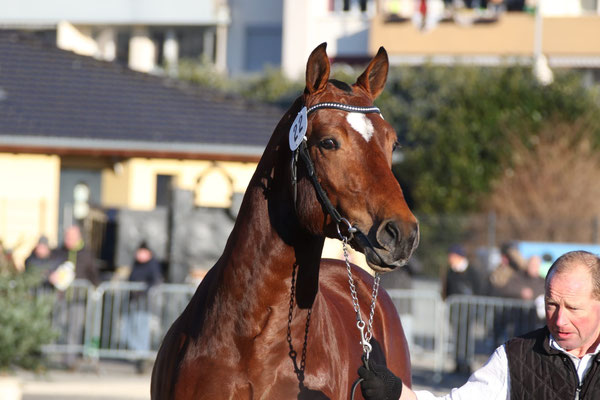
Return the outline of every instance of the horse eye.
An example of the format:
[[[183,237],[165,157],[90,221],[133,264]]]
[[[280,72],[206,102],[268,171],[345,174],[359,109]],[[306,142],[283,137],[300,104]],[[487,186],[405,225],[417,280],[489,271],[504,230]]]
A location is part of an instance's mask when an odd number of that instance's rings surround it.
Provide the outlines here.
[[[400,141],[395,141],[393,145],[393,147],[392,151],[394,151],[400,148],[401,146],[399,142]]]
[[[327,139],[322,140],[319,144],[320,147],[327,150],[332,150],[340,148],[336,140],[331,138],[327,138]]]

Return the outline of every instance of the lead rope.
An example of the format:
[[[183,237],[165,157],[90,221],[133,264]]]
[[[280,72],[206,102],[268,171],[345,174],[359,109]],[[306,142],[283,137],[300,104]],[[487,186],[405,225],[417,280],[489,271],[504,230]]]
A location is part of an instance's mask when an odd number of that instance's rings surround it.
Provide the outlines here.
[[[343,235],[340,230],[338,224],[338,233],[342,241],[342,248],[348,274],[348,278],[351,296],[353,303],[353,307],[356,314],[357,326],[360,332],[361,338],[360,344],[363,348],[363,354],[361,358],[366,369],[370,371],[369,360],[369,356],[372,349],[370,342],[373,334],[372,327],[380,280],[380,275],[376,271],[372,290],[371,303],[368,324],[366,324],[362,318],[360,310],[360,306],[353,277],[347,248],[348,242],[352,237],[352,235],[356,230],[345,218],[341,220],[348,224],[348,230],[350,238]],[[357,387],[364,379],[359,377],[352,386],[351,391],[351,400],[354,400],[355,392]]]

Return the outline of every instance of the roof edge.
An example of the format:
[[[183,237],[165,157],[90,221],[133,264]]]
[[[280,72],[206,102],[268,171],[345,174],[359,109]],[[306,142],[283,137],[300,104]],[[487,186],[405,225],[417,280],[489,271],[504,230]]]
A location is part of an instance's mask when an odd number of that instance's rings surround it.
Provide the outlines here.
[[[205,158],[219,160],[225,160],[255,162],[261,157],[265,147],[259,146],[249,146],[218,144],[187,143],[181,142],[144,142],[128,140],[110,140],[85,138],[44,137],[21,135],[0,135],[0,152],[23,152],[65,155],[85,155],[127,157],[172,158],[194,159]]]

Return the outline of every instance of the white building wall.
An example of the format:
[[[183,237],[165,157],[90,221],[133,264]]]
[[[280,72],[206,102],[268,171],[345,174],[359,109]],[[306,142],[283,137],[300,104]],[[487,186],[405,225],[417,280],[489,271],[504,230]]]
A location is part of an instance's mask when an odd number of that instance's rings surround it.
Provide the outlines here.
[[[329,10],[329,0],[308,0],[304,1],[284,0],[283,48],[282,53],[282,68],[287,77],[294,78],[301,77],[304,73],[307,58],[315,47],[323,42],[327,42],[327,52],[330,57],[351,56],[368,56],[368,33],[371,19],[375,12],[373,1],[368,2],[367,12],[361,12],[358,8],[358,2],[352,2],[350,11],[343,11],[337,2],[334,10]]]
[[[55,26],[60,20],[66,20],[76,24],[146,24],[209,25],[217,23],[217,10],[218,2],[214,0],[104,0],[100,1],[84,0],[0,0],[0,24],[17,25],[29,25],[34,24]]]
[[[245,72],[245,66],[247,57],[246,38],[248,28],[264,27],[273,28],[281,27],[283,22],[283,5],[281,0],[255,0],[251,1],[243,0],[229,0],[229,7],[231,15],[231,23],[228,30],[227,68],[229,73],[234,76]],[[297,3],[303,3],[303,1],[297,1]]]

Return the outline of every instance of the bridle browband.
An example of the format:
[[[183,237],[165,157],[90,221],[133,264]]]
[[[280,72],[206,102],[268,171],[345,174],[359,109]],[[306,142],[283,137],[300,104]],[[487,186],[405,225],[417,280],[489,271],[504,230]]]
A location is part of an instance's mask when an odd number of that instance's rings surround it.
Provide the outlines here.
[[[325,102],[323,103],[319,103],[310,107],[307,111],[307,115],[309,115],[313,112],[317,110],[327,108],[332,109],[336,109],[349,112],[356,112],[365,114],[370,113],[376,113],[381,114],[380,108],[373,106],[366,107],[358,106],[354,106],[341,103],[329,102]]]
[[[308,174],[322,205],[323,205],[328,213],[335,221],[337,225],[338,233],[342,238],[339,225],[343,222],[347,225],[350,238],[356,230],[347,219],[343,218],[338,211],[332,204],[317,178],[315,169],[306,144],[306,138],[305,136],[298,148],[293,151],[292,160],[292,181],[294,192],[294,206],[296,206],[297,188],[296,162],[299,154],[306,166]],[[321,109],[334,109],[349,112],[354,112],[366,114],[371,113],[381,114],[380,108],[373,106],[364,107],[362,106],[354,106],[341,103],[329,102],[325,102],[316,104],[308,108],[306,112],[307,117],[312,113]]]

